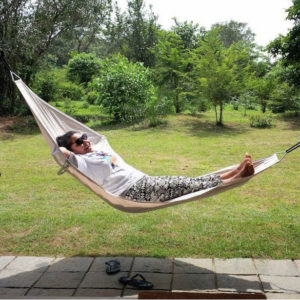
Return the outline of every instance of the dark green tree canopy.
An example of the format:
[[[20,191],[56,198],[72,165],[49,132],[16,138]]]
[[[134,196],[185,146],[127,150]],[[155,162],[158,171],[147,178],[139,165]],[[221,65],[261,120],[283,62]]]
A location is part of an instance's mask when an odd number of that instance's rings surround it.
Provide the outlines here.
[[[197,36],[200,32],[199,25],[197,24],[194,25],[193,22],[189,22],[185,21],[181,24],[175,17],[174,19],[175,24],[176,25],[172,26],[172,31],[180,37],[183,43],[183,47],[186,49],[192,49],[196,47],[197,43]]]
[[[111,0],[88,0],[84,1],[78,0],[62,0],[58,1],[48,0],[39,1],[23,0],[5,0],[0,2],[0,46],[5,52],[7,58],[13,70],[16,72],[28,83],[32,77],[42,65],[42,61],[48,53],[54,41],[63,36],[68,34],[72,36],[80,29],[83,33],[81,37],[88,36],[87,40],[93,40],[97,33],[99,28],[104,22],[104,20],[110,12],[110,7]],[[9,96],[7,87],[8,83],[1,65],[0,80],[0,99]],[[12,114],[15,109],[15,91],[10,96],[12,100],[9,110]],[[94,19],[99,23],[95,25]],[[90,23],[94,24],[92,27]]]
[[[287,10],[288,14],[287,19],[294,21],[294,26],[290,30],[286,36],[281,35],[273,41],[268,45],[268,51],[275,57],[281,57],[283,64],[286,68],[286,77],[289,82],[297,87],[300,87],[300,0],[293,0],[293,5]]]

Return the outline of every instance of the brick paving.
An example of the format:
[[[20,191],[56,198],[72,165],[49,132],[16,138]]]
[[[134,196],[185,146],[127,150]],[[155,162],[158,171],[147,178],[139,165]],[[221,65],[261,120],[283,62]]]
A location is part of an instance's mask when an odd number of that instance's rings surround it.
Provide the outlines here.
[[[118,280],[121,276],[132,276],[140,272],[146,279],[154,284],[153,290],[162,291],[251,293],[264,293],[268,299],[300,299],[300,260],[277,260],[244,258],[224,259],[215,258],[211,259],[179,258],[167,259],[144,257],[70,257],[66,258],[19,256],[0,256],[0,298],[25,297],[60,297],[69,298],[73,297],[122,298],[137,298],[140,291],[132,287],[120,284]],[[107,275],[105,271],[106,267],[105,262],[111,259],[118,259],[121,264],[121,271],[113,275]]]

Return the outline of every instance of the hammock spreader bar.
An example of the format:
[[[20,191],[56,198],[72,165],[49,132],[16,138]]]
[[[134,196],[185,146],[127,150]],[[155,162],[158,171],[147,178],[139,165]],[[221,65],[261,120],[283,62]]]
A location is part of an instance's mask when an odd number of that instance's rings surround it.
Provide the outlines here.
[[[300,147],[300,141],[294,145],[286,150],[285,153],[289,153]]]

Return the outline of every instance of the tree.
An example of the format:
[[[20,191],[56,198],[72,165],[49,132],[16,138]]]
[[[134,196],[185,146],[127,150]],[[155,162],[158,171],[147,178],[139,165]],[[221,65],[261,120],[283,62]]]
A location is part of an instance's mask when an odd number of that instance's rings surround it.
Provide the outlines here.
[[[286,78],[290,84],[298,88],[300,87],[300,0],[293,0],[293,5],[287,10],[288,14],[287,19],[294,22],[294,26],[290,30],[286,36],[281,35],[269,44],[267,48],[270,53],[275,57],[280,57],[285,68]]]
[[[156,34],[156,30],[158,27],[156,23],[157,21],[157,16],[153,13],[151,5],[150,8],[150,12],[147,11],[143,0],[128,0],[128,5],[127,30],[128,52],[128,58],[134,62],[143,62],[145,66],[149,67],[154,65],[154,55],[148,50],[155,45],[157,38]]]
[[[2,47],[13,70],[17,73],[28,83],[35,72],[39,69],[41,61],[47,54],[54,41],[64,34],[72,32],[77,28],[86,28],[90,26],[91,16],[91,9],[94,9],[96,5],[102,7],[101,14],[105,15],[109,6],[110,0],[89,0],[85,1],[77,0],[72,1],[66,0],[57,1],[49,0],[38,1],[22,0],[5,0],[0,2],[0,47]],[[3,76],[1,71],[0,76],[0,99],[7,94],[7,79]],[[16,110],[15,97],[15,92],[11,97],[10,114]]]
[[[103,39],[104,47],[103,51],[105,56],[109,56],[117,53],[126,54],[127,44],[126,40],[127,16],[125,12],[121,12],[120,8],[118,6],[115,2],[114,8],[114,12],[110,21],[107,25],[103,32]]]
[[[265,113],[272,94],[275,88],[278,83],[278,79],[273,76],[269,73],[262,77],[253,77],[249,84],[251,85],[251,89],[256,97],[259,104],[260,104],[262,113]]]
[[[291,88],[287,82],[281,82],[283,83],[278,83],[274,89],[271,94],[269,106],[273,113],[282,113],[289,110],[297,112],[300,108],[299,95],[295,94],[295,91]]]
[[[172,31],[176,34],[181,38],[184,49],[192,49],[196,47],[197,45],[197,36],[200,32],[198,24],[193,25],[193,22],[189,22],[185,21],[186,22],[180,23],[175,17],[174,20],[175,24],[176,25],[172,26]]]
[[[229,48],[225,48],[218,33],[218,29],[213,29],[209,31],[201,42],[201,46],[193,51],[194,66],[193,75],[194,81],[195,83],[194,88],[199,95],[202,95],[212,103],[215,109],[216,125],[223,126],[223,108],[225,103],[230,101],[232,97],[236,97],[244,91],[246,79],[249,77],[249,67],[247,61],[248,52],[245,50],[243,51],[240,44],[232,44]]]
[[[155,77],[155,82],[169,94],[173,101],[176,113],[179,113],[183,107],[184,96],[188,89],[187,86],[189,82],[188,73],[189,60],[188,59],[188,53],[184,46],[181,38],[175,33],[162,30],[158,34],[159,38],[157,43],[153,50],[155,57],[156,64],[154,70]]]
[[[255,35],[251,30],[246,23],[237,22],[232,20],[231,21],[222,23],[216,23],[212,25],[211,29],[218,29],[219,34],[222,41],[225,47],[228,48],[234,43],[242,41],[246,43],[247,44],[253,44]]]

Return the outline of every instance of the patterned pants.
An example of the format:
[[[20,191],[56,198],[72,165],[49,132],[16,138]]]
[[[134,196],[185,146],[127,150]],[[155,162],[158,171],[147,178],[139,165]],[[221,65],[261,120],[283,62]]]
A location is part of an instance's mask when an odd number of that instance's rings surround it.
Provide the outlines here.
[[[139,181],[123,194],[123,197],[129,200],[140,202],[161,202],[170,200],[190,193],[209,188],[214,187],[222,183],[220,176],[216,175],[208,175],[206,176],[201,176],[193,178],[184,176],[146,176],[139,180]]]

